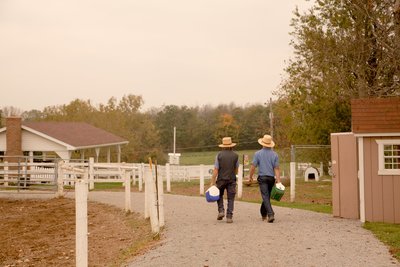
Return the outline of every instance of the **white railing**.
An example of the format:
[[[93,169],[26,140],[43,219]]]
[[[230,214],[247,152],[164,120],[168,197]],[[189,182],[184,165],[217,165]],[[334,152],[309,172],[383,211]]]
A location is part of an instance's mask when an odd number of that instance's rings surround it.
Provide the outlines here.
[[[0,187],[12,187],[9,185],[14,185],[14,187],[20,188],[22,183],[22,187],[27,188],[27,185],[38,184],[45,186],[53,191],[58,190],[64,185],[69,185],[74,186],[76,178],[76,172],[72,169],[86,169],[88,174],[88,181],[89,189],[94,189],[94,183],[112,183],[116,182],[121,183],[125,183],[127,175],[133,186],[137,184],[139,192],[143,191],[143,186],[145,183],[145,170],[149,169],[149,164],[139,163],[95,163],[92,157],[88,162],[69,162],[65,163],[70,167],[60,169],[57,162],[47,163],[32,163],[28,162],[20,163],[0,163]],[[165,164],[167,165],[157,165],[157,176],[156,173],[156,168],[152,167],[152,175],[158,177],[161,181],[166,183],[166,191],[171,193],[171,182],[177,182],[198,181],[199,185],[199,195],[204,195],[205,179],[210,179],[212,175],[214,165],[204,165],[186,166]],[[238,197],[240,198],[242,193],[241,182],[238,181]],[[237,176],[241,181],[242,173]],[[17,165],[20,168],[16,169]],[[52,184],[52,187],[47,186]]]

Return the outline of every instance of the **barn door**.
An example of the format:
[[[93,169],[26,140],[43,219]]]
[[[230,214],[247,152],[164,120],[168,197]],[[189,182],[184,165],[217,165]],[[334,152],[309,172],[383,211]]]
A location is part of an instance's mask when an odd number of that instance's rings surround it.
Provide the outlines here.
[[[336,134],[331,134],[331,147],[332,169],[333,174],[332,179],[332,195],[333,215],[337,217],[357,219],[359,218],[359,189],[357,171],[357,148],[356,139],[353,133],[340,133]]]

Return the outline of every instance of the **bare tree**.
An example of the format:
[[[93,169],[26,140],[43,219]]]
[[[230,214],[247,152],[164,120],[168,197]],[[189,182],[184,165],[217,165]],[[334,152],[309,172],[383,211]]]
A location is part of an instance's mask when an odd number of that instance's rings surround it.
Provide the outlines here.
[[[7,117],[20,117],[23,112],[21,109],[13,106],[6,106],[2,108],[2,116]]]

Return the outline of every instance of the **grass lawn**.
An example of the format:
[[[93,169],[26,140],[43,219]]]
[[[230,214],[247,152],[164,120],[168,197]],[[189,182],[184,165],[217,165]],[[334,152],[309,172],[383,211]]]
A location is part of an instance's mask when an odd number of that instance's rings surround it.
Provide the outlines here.
[[[182,153],[182,154],[180,158],[180,164],[183,165],[198,165],[202,164],[206,165],[210,165],[214,164],[215,158],[219,150],[217,151],[193,152],[188,152]],[[243,150],[241,151],[234,151],[239,154],[239,159],[240,163],[242,163],[243,157],[245,154],[249,156],[249,160],[251,160],[253,155],[258,150]]]
[[[290,186],[286,187],[286,193],[279,202],[274,200],[271,201],[273,205],[286,207],[297,208],[326,213],[332,213],[331,192],[331,182],[328,181],[320,182],[311,181],[307,182],[301,179],[296,179],[296,202],[290,202]],[[193,181],[179,182],[171,182],[171,194],[177,194],[193,196],[199,196],[200,189],[199,184],[199,180],[191,180]],[[242,197],[242,201],[261,203],[261,198],[258,186],[259,185],[255,184],[251,186],[243,185]],[[205,191],[209,184],[210,180],[205,179]]]
[[[400,224],[379,223],[375,222],[374,223],[370,222],[367,222],[364,224],[364,228],[369,230],[374,233],[375,236],[381,241],[390,247],[390,251],[393,256],[398,260],[400,261]]]

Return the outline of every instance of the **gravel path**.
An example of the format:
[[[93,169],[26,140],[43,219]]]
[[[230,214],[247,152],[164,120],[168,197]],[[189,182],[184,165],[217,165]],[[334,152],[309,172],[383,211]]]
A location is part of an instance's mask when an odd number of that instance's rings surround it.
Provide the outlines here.
[[[191,197],[167,194],[164,198],[166,228],[164,232],[165,236],[161,245],[136,259],[127,266],[281,266],[400,266],[398,262],[391,257],[386,246],[381,243],[368,231],[362,228],[360,221],[334,218],[330,215],[295,209],[278,207],[274,206],[276,221],[271,224],[261,220],[259,213],[259,204],[235,201],[234,222],[230,225],[224,220],[216,221],[217,212],[216,203],[207,203],[203,197]],[[90,192],[90,199],[112,204],[123,207],[123,197],[121,193],[103,192]],[[135,211],[143,212],[144,207],[143,200],[144,196],[139,193],[132,193],[132,206]]]

